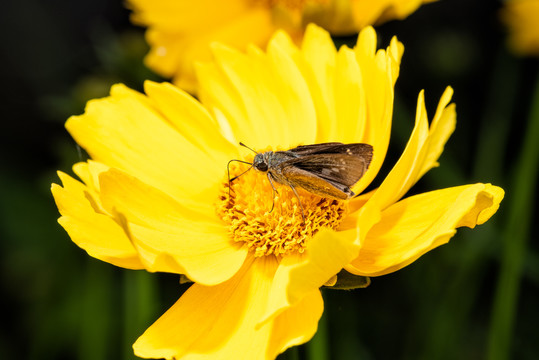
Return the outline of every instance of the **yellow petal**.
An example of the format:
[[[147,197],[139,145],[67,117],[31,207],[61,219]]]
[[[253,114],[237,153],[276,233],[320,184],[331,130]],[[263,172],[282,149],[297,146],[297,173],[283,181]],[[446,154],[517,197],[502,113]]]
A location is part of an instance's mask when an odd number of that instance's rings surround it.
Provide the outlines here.
[[[382,212],[381,221],[374,226],[368,233],[357,258],[345,269],[359,275],[370,276],[379,276],[401,269],[414,261],[422,255],[436,247],[445,243],[455,234],[456,228],[464,226],[472,228],[477,224],[481,224],[488,220],[497,210],[504,194],[501,188],[487,184],[475,184],[444,189],[413,196],[405,199],[389,207]]]
[[[159,110],[163,115],[177,130],[181,134],[190,142],[205,152],[209,157],[213,157],[216,163],[221,163],[225,164],[230,159],[237,157],[236,144],[232,144],[222,135],[222,131],[219,124],[199,102],[190,95],[176,87],[168,83],[160,84],[146,80],[144,88],[149,99],[155,102],[155,108]]]
[[[224,135],[229,142],[236,144],[244,138],[250,139],[257,137],[258,133],[253,134],[249,133],[250,126],[246,131],[238,125],[242,124],[241,119],[249,119],[242,101],[240,94],[234,86],[225,77],[215,63],[197,63],[197,78],[199,82],[198,96],[201,102],[211,112],[213,116],[219,123],[222,129],[228,129]]]
[[[322,286],[352,260],[357,256],[359,249],[356,229],[340,232],[325,229],[319,232],[309,242],[306,252],[301,255],[293,255],[284,257],[280,263],[275,276],[275,280],[264,319],[266,321],[278,315],[290,306],[295,305],[308,295]]]
[[[293,54],[289,53],[291,42],[290,40],[284,47],[278,39],[272,39],[268,46],[268,55],[272,72],[269,74],[268,83],[272,84],[273,92],[278,98],[280,104],[283,109],[283,116],[273,120],[272,123],[280,130],[279,137],[282,139],[280,145],[286,148],[290,148],[298,144],[311,144],[315,142],[317,127],[317,121],[315,109],[308,85],[292,57]]]
[[[110,168],[104,164],[95,161],[89,160],[87,162],[83,162],[77,163],[73,166],[73,170],[76,175],[81,179],[92,192],[93,196],[94,194],[97,199],[99,196],[99,174],[103,172],[108,171]]]
[[[218,27],[212,28],[211,32],[195,33],[191,32],[186,39],[186,46],[185,51],[180,54],[181,67],[174,78],[174,82],[181,88],[184,82],[187,86],[191,78],[194,74],[194,66],[197,62],[210,61],[212,56],[211,45],[215,41],[244,51],[249,44],[255,44],[259,46],[265,45],[275,30],[275,26],[272,23],[271,16],[266,9],[257,8],[244,13],[242,16],[232,19]],[[185,90],[196,92],[198,88],[192,87]],[[194,86],[197,79],[193,78]]]
[[[158,190],[149,186],[134,178],[115,169],[111,169],[99,176],[102,203],[109,212],[117,211],[124,216],[129,224],[126,230],[132,237],[132,242],[140,253],[147,269],[151,271],[178,272],[186,275],[195,282],[213,285],[227,280],[237,272],[246,258],[247,250],[231,240],[224,226],[218,219],[211,204],[197,204],[186,201],[179,203]]]
[[[220,45],[214,45],[214,53],[217,59],[220,74],[216,77],[215,68],[201,66],[201,99],[210,108],[216,107],[225,115],[238,142],[242,141],[255,149],[277,148],[286,149],[301,143],[309,144],[314,142],[316,134],[316,116],[313,102],[307,85],[286,46],[282,46],[278,40],[269,43],[267,55],[253,49],[246,55]],[[234,100],[225,102],[212,93],[228,87],[227,91],[234,94]],[[214,76],[211,80],[204,72],[212,71]],[[223,84],[214,84],[219,81]]]
[[[357,44],[354,49],[361,74],[362,89],[365,94],[365,103],[367,118],[358,128],[360,137],[354,142],[363,142],[373,146],[373,157],[367,172],[352,189],[358,193],[364,190],[372,181],[380,169],[385,158],[389,142],[393,112],[394,91],[393,87],[399,72],[400,59],[403,49],[402,45],[394,38],[387,50],[376,50],[376,33],[372,27],[366,27],[359,35]],[[349,128],[343,128],[338,137],[345,137]]]
[[[109,216],[100,211],[99,198],[92,196],[92,191],[83,184],[63,173],[59,172],[59,176],[62,181],[63,187],[53,183],[51,190],[61,215],[58,221],[77,245],[87,251],[89,255],[115,265],[131,269],[140,269],[144,267],[138,256],[137,252],[120,226]]]
[[[413,12],[424,3],[432,2],[437,0],[379,0],[377,1],[350,1],[354,22],[357,28],[362,28],[368,25],[378,24],[389,20],[396,19],[400,20],[405,18]]]
[[[309,86],[318,118],[318,123],[317,142],[341,141],[337,138],[338,124],[336,119],[334,90],[336,58],[336,50],[332,40],[328,32],[317,26],[309,24],[307,28],[301,49],[301,53],[304,59],[298,62],[298,66],[302,66],[302,72]]]
[[[451,97],[452,91],[449,87],[442,97],[436,113],[435,119],[429,131],[423,91],[419,95],[418,100],[415,127],[405,149],[399,160],[366,205],[361,211],[369,213],[371,207],[375,207],[381,210],[400,199],[419,179],[427,170],[437,165],[437,159],[441,154],[444,145],[455,127],[455,110],[453,106],[447,107]]]
[[[267,42],[275,28],[272,21],[270,12],[264,7],[258,4],[246,1],[229,1],[224,3],[207,0],[194,2],[174,1],[166,1],[152,2],[137,0],[131,0],[130,4],[134,9],[133,22],[149,26],[146,37],[151,49],[145,60],[147,66],[165,77],[174,77],[175,84],[191,92],[196,91],[196,79],[194,75],[194,63],[198,61],[208,61],[212,58],[208,45],[215,40],[242,49],[249,43],[254,43],[262,46]]]
[[[513,51],[519,55],[531,55],[535,56],[539,55],[539,30],[537,26],[537,20],[539,12],[539,3],[534,0],[511,0],[505,2],[500,14],[501,20],[507,27],[509,32],[508,37],[508,44]]]
[[[274,321],[260,327],[256,327],[265,309],[277,264],[275,257],[264,257],[255,259],[251,258],[235,276],[225,283],[210,287],[195,284],[158,320],[140,337],[134,345],[135,354],[141,357],[187,359],[272,359],[287,347],[307,340],[314,334],[322,309],[320,295],[310,294],[306,302],[301,303],[302,307],[291,308]],[[298,324],[293,320],[302,320]]]
[[[185,32],[192,30],[194,32],[208,30],[208,27],[220,25],[229,21],[229,19],[239,17],[249,10],[247,1],[228,1],[227,4],[213,0],[200,0],[195,2],[191,2],[172,0],[163,0],[156,2],[149,2],[145,0],[128,0],[128,6],[132,8],[134,12],[132,16],[133,22],[150,26],[157,25],[161,28],[172,31]]]
[[[331,1],[314,1],[305,3],[305,8],[303,12],[303,23],[315,23],[327,30],[333,35],[348,35],[357,33],[360,29],[356,27],[351,10],[351,0],[333,0]]]
[[[317,325],[323,311],[323,300],[320,292],[318,289],[306,295],[296,304],[286,309],[275,318],[268,351],[266,358],[273,359],[287,348],[305,343],[313,337],[317,330]]]
[[[195,199],[211,202],[215,199],[207,192],[221,180],[225,172],[226,164],[218,162],[185,138],[152,106],[148,98],[121,85],[117,85],[111,89],[111,96],[103,99],[93,100],[88,103],[85,114],[71,117],[66,124],[68,130],[76,141],[89,153],[92,158],[109,166],[118,168],[131,174],[174,197],[183,198],[188,194]]]
[[[217,67],[201,66],[198,71],[201,84],[201,99],[207,108],[216,108],[225,116],[235,136],[234,143],[243,142],[255,149],[265,149],[269,146],[278,146],[278,130],[271,120],[276,117],[283,116],[283,111],[275,97],[266,86],[259,86],[265,74],[260,74],[260,68],[268,66],[254,61],[246,55],[221,45],[214,45],[214,54],[217,59]],[[266,97],[262,102],[257,98],[256,91],[260,91],[262,96]],[[218,98],[224,92],[229,93],[225,98]],[[213,72],[209,77],[204,73],[209,71]]]
[[[366,98],[368,89],[366,88],[362,78],[362,73],[353,50],[342,46],[337,55],[337,60],[336,64],[334,98],[336,117],[339,121],[334,126],[338,127],[337,132],[337,138],[340,142],[347,143],[351,143],[364,142],[364,132],[367,122],[367,115],[368,111]]]
[[[452,88],[448,87],[444,92],[441,98],[429,130],[429,136],[427,146],[424,146],[423,151],[427,153],[423,158],[423,164],[418,164],[421,168],[416,177],[415,182],[417,182],[428,170],[439,165],[437,161],[443,151],[445,144],[454,130],[456,125],[456,113],[455,104],[448,104],[450,103],[453,92]]]

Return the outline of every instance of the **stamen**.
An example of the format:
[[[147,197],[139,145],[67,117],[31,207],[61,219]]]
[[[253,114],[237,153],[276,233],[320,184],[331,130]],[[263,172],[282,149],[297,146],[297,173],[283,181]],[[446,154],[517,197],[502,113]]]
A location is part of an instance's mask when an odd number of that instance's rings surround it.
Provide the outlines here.
[[[276,192],[272,210],[273,189],[265,174],[253,169],[237,178],[232,184],[230,193],[228,180],[224,179],[217,205],[217,213],[229,227],[229,234],[234,241],[246,243],[255,256],[276,255],[284,255],[292,253],[303,253],[309,240],[322,228],[336,229],[346,215],[348,208],[348,202],[320,197],[299,188],[296,189],[304,211],[305,219],[303,219],[301,207],[296,196],[290,187],[280,184],[275,184]],[[245,171],[245,165],[231,164],[229,176],[233,177]]]

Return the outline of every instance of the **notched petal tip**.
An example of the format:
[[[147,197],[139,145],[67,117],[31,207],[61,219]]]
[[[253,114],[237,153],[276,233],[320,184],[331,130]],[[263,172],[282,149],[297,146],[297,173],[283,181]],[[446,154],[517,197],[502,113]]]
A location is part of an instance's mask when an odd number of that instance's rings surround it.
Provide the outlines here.
[[[484,189],[477,193],[475,206],[471,209],[469,213],[464,216],[458,226],[465,226],[473,229],[476,225],[481,225],[491,218],[497,211],[503,198],[505,193],[503,189],[497,186],[494,186],[490,184],[484,184]]]
[[[61,216],[58,220],[59,224],[66,230],[73,242],[83,249],[91,256],[114,265],[131,269],[139,269],[144,268],[135,250],[116,221],[103,211],[98,199],[94,198],[92,191],[83,184],[62,172],[58,172],[63,185],[52,184],[51,190]]]
[[[427,252],[447,242],[456,232],[456,228],[464,226],[472,228],[487,221],[497,210],[503,197],[503,189],[492,185],[480,183],[444,189],[421,194],[409,197],[394,204],[383,211],[381,220],[371,230],[368,234],[359,255],[346,269],[355,274],[367,276],[380,276],[396,271],[410,264]]]

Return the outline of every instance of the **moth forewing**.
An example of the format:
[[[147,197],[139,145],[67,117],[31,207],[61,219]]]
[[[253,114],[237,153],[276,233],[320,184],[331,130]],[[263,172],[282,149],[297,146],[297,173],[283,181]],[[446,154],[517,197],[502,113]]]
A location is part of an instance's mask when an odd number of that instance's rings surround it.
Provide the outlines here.
[[[370,159],[372,156],[373,149],[371,145],[362,143],[345,144],[334,142],[329,143],[325,143],[308,145],[302,145],[287,151],[301,156],[305,155],[326,154],[346,154],[359,156],[366,157]]]

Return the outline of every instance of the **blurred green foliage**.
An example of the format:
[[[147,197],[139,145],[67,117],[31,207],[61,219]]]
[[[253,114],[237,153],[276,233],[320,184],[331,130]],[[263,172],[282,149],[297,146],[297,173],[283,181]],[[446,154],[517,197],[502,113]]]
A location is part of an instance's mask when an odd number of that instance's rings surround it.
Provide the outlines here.
[[[539,319],[539,276],[537,192],[539,100],[537,59],[519,59],[507,52],[504,43],[504,31],[498,20],[499,2],[474,0],[447,0],[425,6],[407,19],[378,27],[383,47],[394,34],[405,44],[405,52],[397,85],[394,124],[388,166],[394,163],[405,145],[412,128],[417,94],[425,88],[428,110],[432,114],[444,87],[454,86],[457,109],[457,129],[440,160],[441,166],[428,173],[412,192],[425,191],[472,182],[492,182],[506,189],[506,197],[499,212],[486,224],[475,229],[461,229],[448,245],[436,249],[401,271],[372,280],[370,287],[353,291],[324,291],[326,310],[314,341],[279,356],[283,359],[538,359],[537,325]],[[46,4],[37,0],[22,2],[8,2],[0,14],[0,34],[4,48],[0,65],[2,105],[0,154],[0,284],[4,314],[0,336],[0,359],[134,359],[130,345],[159,315],[172,305],[188,285],[179,285],[178,276],[123,270],[93,259],[76,247],[56,221],[58,214],[49,190],[50,183],[57,181],[55,169],[70,172],[71,165],[85,156],[64,130],[63,123],[70,115],[82,113],[86,100],[107,95],[110,85],[119,81],[140,90],[144,79],[159,79],[141,64],[147,48],[142,30],[132,26],[120,1],[57,0]],[[353,38],[343,38],[338,43],[349,43]]]

